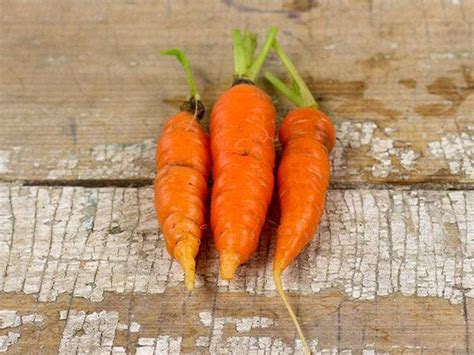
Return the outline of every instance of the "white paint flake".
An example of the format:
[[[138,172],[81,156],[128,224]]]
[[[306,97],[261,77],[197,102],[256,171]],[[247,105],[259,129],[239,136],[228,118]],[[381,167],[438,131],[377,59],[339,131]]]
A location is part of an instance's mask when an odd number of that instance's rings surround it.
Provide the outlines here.
[[[59,320],[66,320],[68,315],[68,311],[66,310],[62,310],[60,311],[59,312]]]
[[[402,150],[400,153],[400,162],[403,168],[408,169],[406,170],[412,169],[414,162],[419,156],[419,155],[412,150],[407,149],[409,150]]]
[[[156,338],[138,338],[138,345],[139,345],[136,349],[136,355],[171,354],[180,354],[181,347],[182,337],[174,337],[165,335],[167,336],[160,336]]]
[[[17,327],[21,325],[21,317],[17,315],[17,312],[13,310],[0,310],[0,329],[3,329]]]
[[[139,332],[141,325],[139,323],[132,321],[130,324],[129,329],[131,333],[134,333]]]
[[[260,328],[266,328],[270,327],[274,325],[274,321],[272,319],[264,317],[244,317],[246,318],[241,318],[236,320],[236,331],[239,333],[245,332],[249,332],[251,329]]]
[[[34,324],[38,325],[44,321],[44,317],[40,314],[35,314],[35,313],[20,315],[16,310],[10,310],[0,310],[0,329],[4,329],[20,327],[20,326],[28,324]]]
[[[209,337],[205,336],[198,336],[195,343],[196,347],[209,347],[209,341],[210,341]]]
[[[7,333],[9,334],[0,336],[0,352],[7,352],[10,346],[16,343],[20,337],[20,334],[15,332],[9,332]]]
[[[206,326],[210,326],[212,323],[212,313],[207,311],[205,312],[200,312],[199,315],[200,320],[202,324]]]
[[[438,141],[430,142],[428,145],[428,151],[435,157],[445,159],[448,165],[450,173],[455,174],[459,174],[461,173],[465,175],[469,178],[474,178],[474,135],[470,135],[465,132],[458,135],[452,134],[448,134],[444,136]]]
[[[374,138],[372,141],[371,148],[372,157],[376,159],[379,163],[372,167],[372,175],[378,177],[387,177],[392,169],[392,163],[390,155],[394,155],[395,151],[393,145],[393,140],[387,139]]]
[[[123,323],[119,323],[118,322],[117,327],[116,329],[120,331],[124,331],[129,330],[129,325]]]

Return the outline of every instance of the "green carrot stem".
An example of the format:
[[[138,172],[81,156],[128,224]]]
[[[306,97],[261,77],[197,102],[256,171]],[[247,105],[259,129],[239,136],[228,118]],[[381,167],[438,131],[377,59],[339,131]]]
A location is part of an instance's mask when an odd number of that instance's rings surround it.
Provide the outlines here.
[[[273,74],[269,72],[265,72],[264,76],[273,86],[279,90],[290,100],[296,105],[299,107],[303,107],[304,106],[304,102],[300,95],[299,95],[290,88],[285,84],[277,77]]]
[[[169,49],[160,51],[161,54],[175,56],[182,65],[185,71],[186,78],[188,85],[190,94],[190,98],[199,101],[200,97],[197,91],[197,87],[193,76],[189,62],[186,56],[181,50],[176,48]]]
[[[275,39],[278,30],[276,27],[272,27],[268,33],[264,44],[259,54],[255,58],[255,53],[257,42],[257,36],[255,33],[247,31],[233,30],[232,35],[232,40],[234,51],[234,75],[236,79],[247,79],[251,81],[254,81],[259,73],[267,57]]]
[[[311,93],[308,87],[300,75],[292,62],[276,40],[273,42],[273,48],[280,60],[286,68],[293,81],[293,88],[291,88],[286,85],[274,75],[270,73],[266,73],[265,76],[272,84],[299,107],[309,107],[318,108],[318,104]]]

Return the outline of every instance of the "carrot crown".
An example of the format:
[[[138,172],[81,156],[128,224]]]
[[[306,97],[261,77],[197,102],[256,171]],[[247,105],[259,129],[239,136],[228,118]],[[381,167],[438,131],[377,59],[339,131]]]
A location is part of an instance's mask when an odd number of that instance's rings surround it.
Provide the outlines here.
[[[318,104],[306,84],[290,59],[279,44],[277,40],[274,40],[273,44],[273,48],[279,58],[287,70],[293,81],[291,88],[285,84],[277,77],[268,71],[264,74],[266,79],[287,97],[296,105],[299,107],[309,107],[318,108]]]
[[[233,30],[232,35],[232,40],[234,51],[234,80],[245,79],[243,80],[255,81],[255,80],[263,65],[268,55],[276,36],[278,30],[276,27],[272,27],[269,31],[263,46],[259,54],[255,57],[255,52],[257,44],[257,35],[254,33],[249,31]]]
[[[160,51],[161,54],[175,56],[182,65],[185,71],[186,79],[188,84],[190,97],[189,100],[185,101],[181,107],[181,111],[186,111],[194,114],[196,118],[201,119],[204,115],[204,106],[200,100],[200,96],[197,90],[197,86],[193,76],[191,68],[188,60],[183,51],[176,48],[169,49]]]

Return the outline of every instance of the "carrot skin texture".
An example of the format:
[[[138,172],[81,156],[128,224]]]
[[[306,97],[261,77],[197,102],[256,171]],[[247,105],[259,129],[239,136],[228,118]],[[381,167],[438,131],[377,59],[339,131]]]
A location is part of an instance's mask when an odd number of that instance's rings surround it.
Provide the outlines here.
[[[248,260],[256,249],[261,231],[271,199],[274,185],[273,169],[275,161],[274,143],[276,111],[268,95],[254,85],[248,84],[237,84],[227,91],[220,97],[214,106],[211,114],[210,131],[214,184],[211,199],[211,226],[221,261],[221,276],[225,279],[232,279],[237,267]]]
[[[206,199],[208,191],[207,183],[210,172],[209,138],[203,128],[192,114],[187,112],[180,112],[168,120],[158,141],[156,152],[156,162],[157,174],[155,180],[155,205],[160,225],[163,232],[168,253],[179,261],[185,273],[185,284],[189,291],[194,286],[195,258],[199,250],[200,241],[205,220]]]
[[[277,235],[277,242],[274,263],[274,270],[281,272],[296,258],[313,237],[323,212],[330,174],[329,155],[335,143],[335,130],[329,118],[322,112],[313,108],[299,108],[292,111],[285,117],[279,130],[279,138],[283,148],[283,153],[278,172],[278,189],[281,212],[281,220]]]

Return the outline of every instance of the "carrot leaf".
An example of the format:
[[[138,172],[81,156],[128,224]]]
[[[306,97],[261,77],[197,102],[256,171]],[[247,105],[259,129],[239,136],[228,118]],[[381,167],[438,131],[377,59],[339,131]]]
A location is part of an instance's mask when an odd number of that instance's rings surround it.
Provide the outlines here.
[[[280,46],[276,39],[273,44],[273,48],[280,60],[286,68],[293,81],[291,89],[275,76],[269,72],[265,74],[266,79],[271,83],[286,96],[299,107],[311,107],[318,108],[318,105],[311,92],[288,56]]]
[[[287,97],[291,101],[296,105],[302,107],[300,106],[304,106],[304,102],[300,95],[292,88],[289,87],[273,74],[269,72],[265,72],[264,76],[267,80]]]
[[[188,83],[190,95],[191,98],[199,101],[200,97],[197,91],[197,87],[193,76],[189,62],[186,56],[181,50],[176,48],[169,49],[160,51],[161,55],[168,55],[175,56],[182,65],[185,71],[186,79]]]

